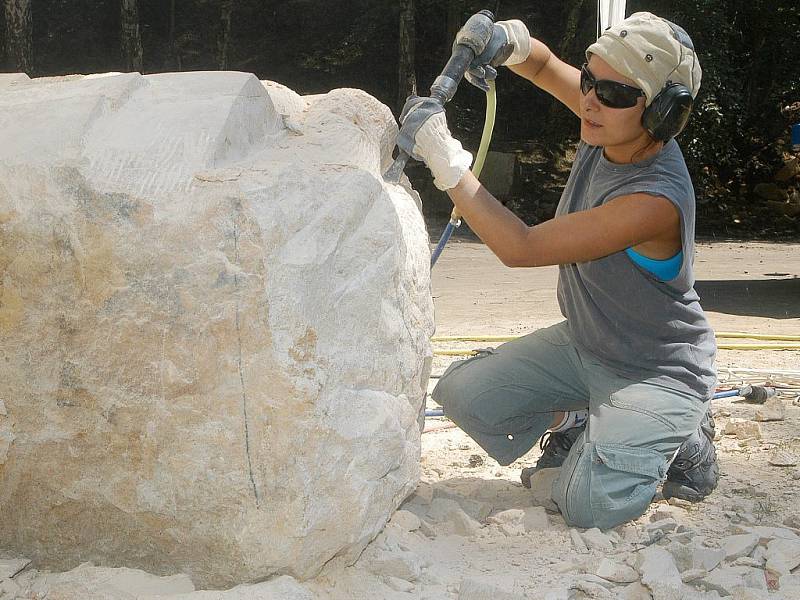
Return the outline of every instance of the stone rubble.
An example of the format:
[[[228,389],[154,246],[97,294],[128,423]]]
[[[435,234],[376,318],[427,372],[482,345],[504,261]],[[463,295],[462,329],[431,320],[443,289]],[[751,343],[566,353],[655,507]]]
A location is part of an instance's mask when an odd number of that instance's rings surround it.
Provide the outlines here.
[[[599,583],[583,580],[578,580],[572,583],[571,589],[579,590],[584,593],[590,598],[601,600],[613,600],[614,596],[612,592]]]
[[[420,559],[415,553],[399,549],[382,549],[373,545],[366,549],[358,562],[361,566],[373,574],[401,579],[410,582],[417,581],[421,574],[422,563]]]
[[[223,591],[198,591],[189,593],[161,595],[148,595],[130,596],[136,600],[315,600],[314,594],[289,576],[281,576],[267,582],[255,584],[245,584]]]
[[[765,576],[763,570],[746,567],[725,566],[714,570],[707,576],[699,580],[699,583],[709,590],[715,590],[725,596],[731,595],[736,588],[747,588],[767,591],[767,585]]]
[[[619,597],[622,600],[652,600],[652,595],[649,589],[640,582],[635,582],[624,588]]]
[[[662,533],[667,533],[675,531],[677,529],[678,525],[674,518],[669,517],[654,521],[648,524],[645,529],[648,534],[652,537],[652,532],[659,531]]]
[[[694,568],[681,572],[681,579],[684,583],[688,583],[704,577],[708,575],[708,570],[701,568]]]
[[[458,501],[447,498],[434,498],[424,516],[431,521],[436,532],[440,534],[453,534],[468,537],[474,536],[481,527],[481,524],[465,512]],[[411,505],[408,509],[412,510]]]
[[[524,534],[526,530],[524,522],[525,518],[525,511],[518,509],[508,509],[494,514],[488,518],[488,523],[498,526],[505,535],[510,537]]]
[[[672,556],[666,549],[658,546],[650,546],[639,552],[637,568],[641,576],[641,582],[652,589],[658,586],[670,586],[680,589],[682,583],[678,569]]]
[[[664,502],[656,503],[644,518],[608,531],[567,529],[559,515],[549,515],[541,505],[500,509],[477,521],[462,508],[471,502],[473,509],[482,503],[480,492],[472,489],[473,496],[461,496],[446,487],[421,485],[347,572],[384,590],[376,598],[418,597],[427,600],[454,598],[461,600],[568,600],[591,599],[628,600],[793,600],[800,598],[800,538],[792,528],[798,521],[790,514],[782,525],[733,523],[718,537],[711,537],[686,524],[687,510]],[[185,576],[160,578],[140,572],[83,565],[71,572],[54,575],[34,572],[25,559],[6,559],[0,562],[0,600],[29,600],[31,594],[49,592],[48,600],[325,600],[339,597],[326,595],[315,581],[302,584],[287,576],[255,585],[244,585],[218,592],[193,590],[192,582]],[[440,544],[514,545],[520,548],[536,544],[537,537],[557,535],[573,558],[553,561],[549,569],[554,579],[540,589],[531,582],[491,577],[503,569],[475,564],[480,575],[448,582],[435,567]],[[506,558],[512,565],[524,565],[524,553],[508,551]],[[743,499],[739,508],[750,506]]]

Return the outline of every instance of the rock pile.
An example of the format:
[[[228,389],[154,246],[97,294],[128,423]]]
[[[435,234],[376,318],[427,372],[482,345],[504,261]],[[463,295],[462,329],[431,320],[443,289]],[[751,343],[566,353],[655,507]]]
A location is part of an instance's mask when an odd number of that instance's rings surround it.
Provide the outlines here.
[[[716,538],[686,524],[687,509],[661,501],[653,506],[646,517],[609,531],[569,529],[558,514],[548,513],[541,507],[494,509],[481,499],[455,494],[444,486],[423,486],[394,516],[353,567],[325,574],[320,580],[303,584],[284,576],[262,584],[237,586],[224,592],[196,591],[186,576],[158,577],[127,569],[106,569],[83,565],[67,573],[47,574],[25,569],[28,561],[0,561],[0,597],[5,599],[56,598],[66,600],[96,598],[106,600],[303,600],[352,598],[354,580],[369,581],[372,597],[474,600],[724,600],[796,600],[800,595],[800,538],[793,526],[785,524],[773,526],[733,524]],[[453,581],[450,564],[467,548],[498,548],[505,562],[515,568],[538,564],[527,580],[505,579],[502,564],[480,563],[488,554],[476,557],[467,573]],[[527,491],[522,491],[511,503],[523,503]],[[338,595],[332,582],[349,585]],[[489,517],[478,518],[488,509]]]
[[[540,594],[512,593],[501,585],[464,578],[459,591],[458,600],[481,600],[490,598],[564,600],[580,598],[602,598],[628,600],[708,600],[730,597],[736,600],[755,600],[773,598],[794,599],[800,597],[800,537],[794,527],[734,524],[718,538],[711,537],[685,524],[688,503],[677,500],[672,505],[662,501],[654,506],[647,517],[609,531],[568,529],[559,514],[546,513],[542,506],[493,511],[491,506],[468,496],[454,496],[438,488],[430,496],[424,490],[411,498],[390,524],[401,522],[408,524],[390,533],[384,532],[383,563],[369,562],[371,570],[414,583],[425,568],[424,552],[416,556],[408,550],[421,542],[401,541],[409,528],[431,539],[452,535],[488,540],[506,537],[528,537],[533,545],[544,536],[560,535],[573,552],[567,559],[552,566],[552,570],[562,574],[561,582]],[[413,578],[383,567],[393,564],[390,539],[397,536],[394,547],[400,549],[393,559],[414,566]],[[480,512],[491,511],[488,518],[480,518]],[[534,485],[548,478],[533,478]]]

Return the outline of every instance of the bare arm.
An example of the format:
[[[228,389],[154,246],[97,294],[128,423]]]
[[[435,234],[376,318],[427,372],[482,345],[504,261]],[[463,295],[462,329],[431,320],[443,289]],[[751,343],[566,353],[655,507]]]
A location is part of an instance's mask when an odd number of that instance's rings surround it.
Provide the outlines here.
[[[505,265],[513,267],[541,266],[585,262],[603,257],[629,247],[643,244],[657,254],[664,248],[668,248],[665,258],[680,247],[680,228],[678,211],[668,199],[647,194],[634,194],[616,198],[599,207],[555,218],[530,228],[498,201],[484,188],[471,172],[467,172],[458,185],[447,192],[459,211],[474,231]]]
[[[580,71],[564,62],[554,55],[546,45],[535,38],[531,38],[531,53],[525,62],[507,68],[527,79],[559,100],[578,116],[580,93]]]

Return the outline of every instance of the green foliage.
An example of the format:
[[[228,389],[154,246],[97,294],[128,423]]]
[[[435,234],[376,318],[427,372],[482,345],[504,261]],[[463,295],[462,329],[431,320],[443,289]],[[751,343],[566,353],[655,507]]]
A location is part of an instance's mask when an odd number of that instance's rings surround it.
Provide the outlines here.
[[[726,201],[741,194],[755,183],[769,178],[782,163],[781,151],[788,146],[790,121],[781,114],[781,108],[800,99],[800,63],[797,50],[800,46],[800,4],[795,0],[710,0],[671,2],[663,0],[629,2],[629,10],[650,10],[683,26],[693,38],[703,70],[703,81],[692,120],[680,139],[697,188],[699,201]]]

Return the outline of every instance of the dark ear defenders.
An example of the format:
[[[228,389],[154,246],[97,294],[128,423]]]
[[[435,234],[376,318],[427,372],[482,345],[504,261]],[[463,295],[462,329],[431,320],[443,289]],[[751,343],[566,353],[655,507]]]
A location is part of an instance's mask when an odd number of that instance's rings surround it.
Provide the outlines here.
[[[690,91],[684,84],[668,82],[665,86],[653,100],[643,113],[642,118],[642,125],[654,139],[665,142],[679,134],[687,124],[693,105],[693,99]]]
[[[682,84],[673,82],[668,80],[662,89],[642,114],[642,125],[654,139],[665,142],[679,134],[686,127],[693,105],[693,98],[691,94],[691,90]],[[683,47],[695,52],[692,41],[684,29],[664,19],[672,31],[673,36],[681,44],[681,57],[673,72],[678,68],[683,61]]]

